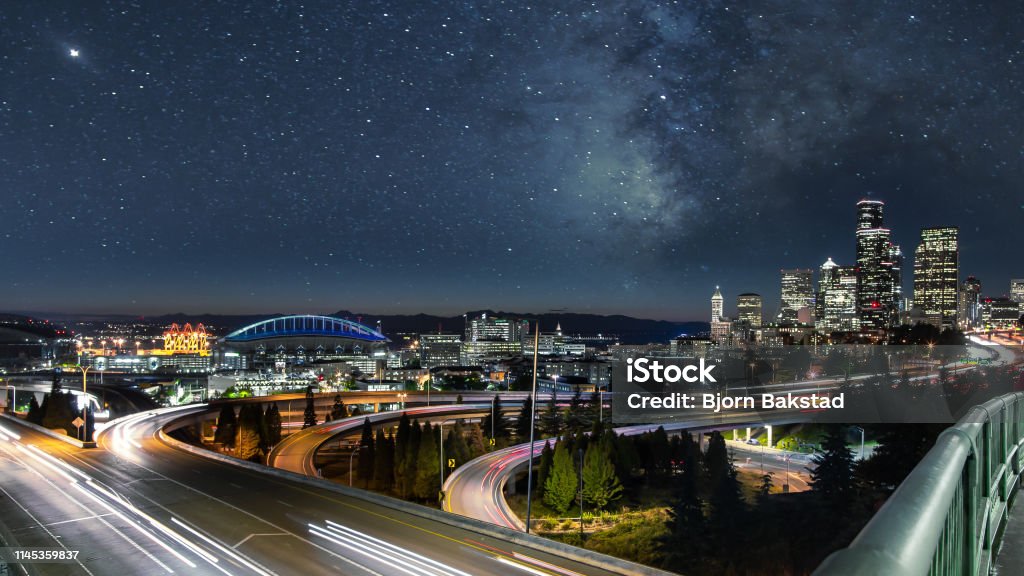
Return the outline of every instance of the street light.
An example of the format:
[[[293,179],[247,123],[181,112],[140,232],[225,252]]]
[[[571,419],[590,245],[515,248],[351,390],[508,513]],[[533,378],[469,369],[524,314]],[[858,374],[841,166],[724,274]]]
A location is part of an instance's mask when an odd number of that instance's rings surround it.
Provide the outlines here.
[[[539,321],[535,323],[535,337],[533,355],[532,391],[531,400],[530,435],[528,465],[528,479],[527,510],[525,528],[527,534],[530,530],[530,520],[532,508],[532,479],[534,448],[535,422],[535,414],[537,393],[537,368],[539,341]]]
[[[579,466],[579,491],[580,513],[580,528],[581,544],[584,536],[584,530],[583,507],[584,503],[583,498],[583,476],[584,452],[582,448],[578,448]]]
[[[361,447],[361,445],[357,444],[354,450],[350,453],[349,470],[349,486],[351,487],[353,484],[353,458],[358,451]]]
[[[83,367],[80,363],[77,367],[82,371],[82,392],[86,402],[82,409],[82,418],[84,422],[82,428],[82,442],[88,441],[88,420],[87,413],[89,406],[89,402],[87,392],[87,373],[90,367]]]
[[[407,397],[407,393],[403,392],[398,394],[397,395],[397,396],[400,402],[400,409],[404,410],[405,408],[405,400]]]

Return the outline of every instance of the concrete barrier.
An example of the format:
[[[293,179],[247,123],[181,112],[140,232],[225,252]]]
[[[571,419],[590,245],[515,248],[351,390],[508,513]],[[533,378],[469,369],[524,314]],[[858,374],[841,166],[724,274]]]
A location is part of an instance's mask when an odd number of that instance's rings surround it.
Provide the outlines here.
[[[22,426],[27,427],[35,431],[80,448],[97,448],[96,441],[88,442],[83,442],[77,439],[64,434],[60,434],[38,425],[6,413],[0,413],[0,417],[18,424]]]
[[[206,458],[261,473],[331,491],[374,504],[477,533],[572,560],[623,575],[669,576],[673,573],[580,548],[531,534],[520,532],[482,521],[437,510],[402,500],[343,485],[333,482],[238,459],[191,445],[170,437],[161,429],[158,434],[161,441],[175,448]]]

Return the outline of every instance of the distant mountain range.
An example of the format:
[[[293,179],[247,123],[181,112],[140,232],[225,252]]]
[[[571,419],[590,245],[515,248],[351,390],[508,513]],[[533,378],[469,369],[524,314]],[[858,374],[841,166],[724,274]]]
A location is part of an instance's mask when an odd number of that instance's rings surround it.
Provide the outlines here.
[[[621,315],[605,315],[558,312],[535,314],[486,310],[467,311],[467,318],[477,317],[482,313],[497,317],[539,321],[542,332],[552,332],[559,324],[565,334],[594,335],[600,334],[617,336],[622,343],[663,342],[681,334],[695,334],[709,331],[709,325],[705,322],[675,322],[637,318]],[[283,314],[233,315],[203,314],[195,315],[180,313],[143,317],[127,315],[84,315],[33,313],[35,318],[48,318],[54,321],[88,321],[107,320],[120,321],[141,320],[153,324],[190,323],[194,324],[202,323],[215,329],[218,334],[225,334],[230,331],[258,321],[279,316]],[[385,334],[392,335],[402,333],[464,333],[465,319],[462,315],[448,317],[424,314],[406,315],[381,315],[341,310],[329,315],[341,318],[346,318],[373,327],[379,322]]]

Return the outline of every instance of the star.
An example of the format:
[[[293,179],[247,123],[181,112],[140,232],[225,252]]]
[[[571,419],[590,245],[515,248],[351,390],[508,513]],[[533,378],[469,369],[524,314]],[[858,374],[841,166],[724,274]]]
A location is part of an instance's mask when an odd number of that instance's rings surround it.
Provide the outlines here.
[[[79,50],[75,49],[70,49],[69,51],[69,55],[73,58],[77,58],[80,54]]]

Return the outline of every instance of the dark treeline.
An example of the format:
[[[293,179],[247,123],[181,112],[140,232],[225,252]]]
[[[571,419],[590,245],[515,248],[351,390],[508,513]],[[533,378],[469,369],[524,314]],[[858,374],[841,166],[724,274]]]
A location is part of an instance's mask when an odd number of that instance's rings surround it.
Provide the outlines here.
[[[275,445],[280,442],[282,435],[282,422],[280,413],[276,403],[270,403],[266,410],[260,403],[247,403],[241,405],[237,415],[232,405],[228,404],[223,405],[217,420],[214,442],[231,451],[241,459],[262,462],[264,458]]]

